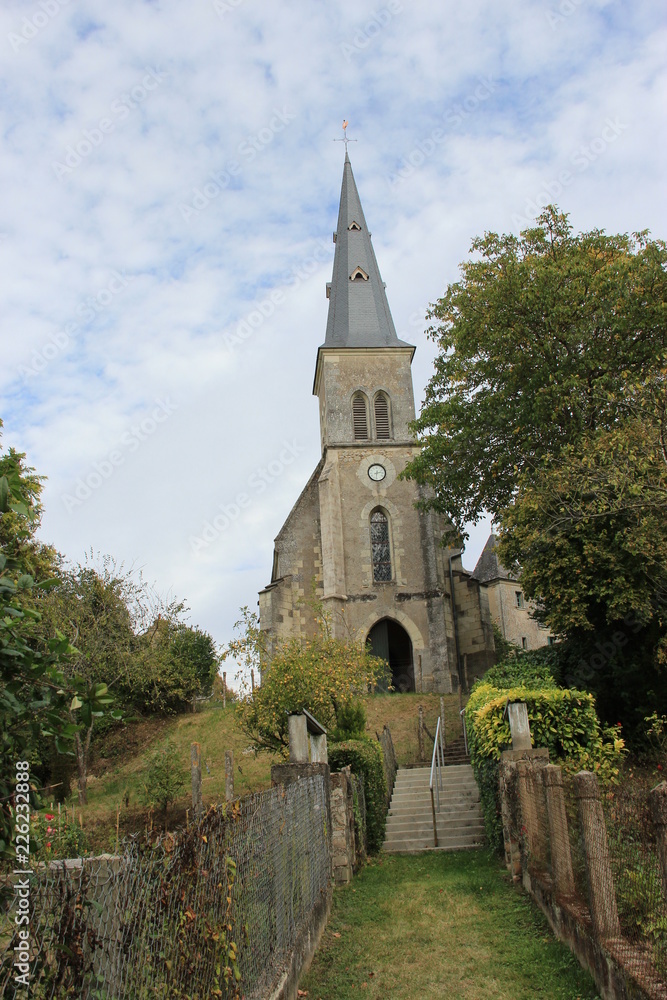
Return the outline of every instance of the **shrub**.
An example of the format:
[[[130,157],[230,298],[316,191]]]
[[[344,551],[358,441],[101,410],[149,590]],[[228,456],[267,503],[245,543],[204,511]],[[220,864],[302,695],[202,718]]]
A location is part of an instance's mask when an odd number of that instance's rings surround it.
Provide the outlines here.
[[[385,661],[372,655],[351,637],[340,639],[333,637],[331,623],[323,611],[319,617],[317,633],[309,637],[293,636],[279,643],[269,659],[261,657],[263,640],[256,615],[246,612],[243,621],[236,624],[245,629],[245,636],[230,643],[222,656],[233,655],[242,662],[256,662],[262,666],[261,685],[241,699],[236,706],[236,714],[240,727],[257,750],[281,753],[286,756],[288,748],[288,714],[308,710],[329,731],[334,731],[344,706],[356,704],[359,697],[373,687],[386,668]],[[251,660],[256,654],[260,660]]]
[[[180,756],[176,747],[171,741],[167,740],[162,749],[158,750],[149,760],[146,774],[145,789],[145,797],[148,804],[154,806],[160,806],[165,816],[165,825],[168,807],[177,799],[185,784]]]
[[[378,741],[367,738],[333,743],[329,748],[329,762],[332,772],[349,765],[354,774],[363,776],[366,804],[366,827],[369,853],[378,853],[384,840],[386,821],[386,800],[387,790],[382,749]]]
[[[365,706],[360,700],[356,699],[348,703],[336,707],[336,726],[330,737],[331,743],[363,738],[365,733],[367,718]]]
[[[471,763],[479,789],[487,836],[492,847],[500,852],[502,848],[502,832],[498,786],[498,767],[502,751],[511,747],[510,725],[504,710],[508,700],[526,702],[534,747],[547,747],[551,761],[561,763],[567,771],[592,770],[605,782],[616,779],[625,744],[618,729],[603,729],[596,714],[594,698],[587,692],[558,688],[551,679],[550,686],[533,686],[521,686],[500,688],[488,682],[489,673],[474,685],[465,712]]]
[[[524,652],[520,651],[505,659],[487,671],[483,678],[485,683],[489,683],[495,687],[501,689],[524,685],[532,687],[549,688],[557,686],[550,660],[545,657],[542,650]],[[544,647],[545,651],[552,647]]]

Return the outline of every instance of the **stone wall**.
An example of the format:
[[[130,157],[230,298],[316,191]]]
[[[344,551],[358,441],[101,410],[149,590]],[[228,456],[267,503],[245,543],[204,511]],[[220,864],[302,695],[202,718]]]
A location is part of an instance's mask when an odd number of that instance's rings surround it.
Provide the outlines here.
[[[519,581],[499,579],[486,584],[483,588],[488,596],[488,603],[491,617],[497,624],[505,638],[516,645],[528,649],[535,649],[547,645],[551,632],[547,629],[541,627],[531,614],[534,608],[533,603],[525,599]],[[521,595],[522,606],[517,605],[517,594]]]

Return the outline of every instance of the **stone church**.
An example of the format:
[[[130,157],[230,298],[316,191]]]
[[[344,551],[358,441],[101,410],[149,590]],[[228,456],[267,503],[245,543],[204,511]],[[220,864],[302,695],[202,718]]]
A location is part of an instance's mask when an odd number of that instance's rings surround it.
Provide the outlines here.
[[[338,634],[351,633],[390,663],[393,686],[399,690],[447,693],[469,685],[495,661],[488,593],[485,584],[463,569],[460,550],[442,547],[443,523],[437,515],[416,510],[415,504],[423,494],[420,485],[397,478],[419,449],[408,426],[416,417],[410,364],[416,348],[398,339],[349,159],[346,151],[335,245],[332,281],[325,286],[329,307],[325,341],[317,350],[313,391],[319,400],[322,457],[276,538],[271,581],[260,593],[260,623],[270,651],[277,639],[312,633],[315,621],[309,600],[314,591],[329,611]]]

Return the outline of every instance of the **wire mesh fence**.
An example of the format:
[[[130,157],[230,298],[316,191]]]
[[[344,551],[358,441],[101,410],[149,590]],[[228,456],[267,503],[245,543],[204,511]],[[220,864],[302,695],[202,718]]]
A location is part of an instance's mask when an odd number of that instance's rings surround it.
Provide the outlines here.
[[[250,1000],[266,997],[289,963],[297,938],[316,908],[326,899],[330,877],[329,827],[324,777],[315,776],[212,809],[177,838],[168,835],[156,844],[127,843],[121,856],[56,862],[35,869],[30,879],[29,996],[45,1000],[74,996],[89,1000],[147,1000],[151,998],[178,998],[243,997]],[[17,980],[15,963],[17,895],[7,893],[0,924],[0,987],[4,998],[25,997]]]
[[[649,990],[667,988],[667,889],[661,868],[659,836],[664,836],[655,826],[650,784],[635,777],[601,789],[593,775],[567,776],[560,769],[538,762],[519,761],[507,769],[501,786],[507,861],[511,866],[513,853],[520,855],[520,870],[528,871],[533,878],[543,878],[561,903],[565,902],[582,925]]]

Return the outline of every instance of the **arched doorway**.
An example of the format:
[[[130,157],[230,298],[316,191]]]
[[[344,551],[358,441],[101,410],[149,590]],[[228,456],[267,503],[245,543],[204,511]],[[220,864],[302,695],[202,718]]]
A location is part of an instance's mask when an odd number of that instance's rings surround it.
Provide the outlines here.
[[[389,663],[391,671],[391,685],[395,690],[403,693],[415,691],[415,685],[412,643],[407,631],[397,622],[393,619],[385,618],[375,623],[369,632],[367,642],[373,655],[380,657]]]

